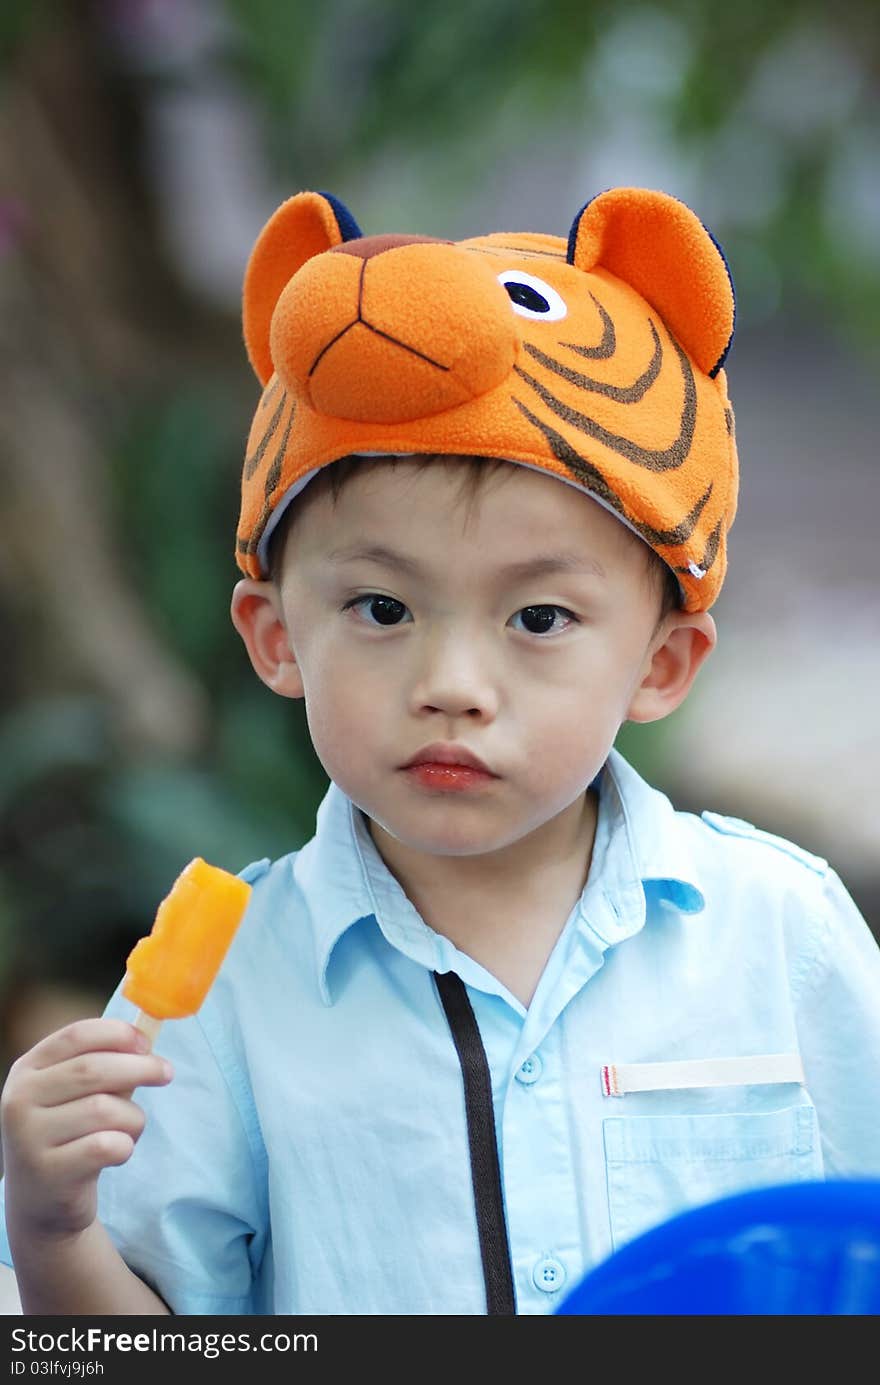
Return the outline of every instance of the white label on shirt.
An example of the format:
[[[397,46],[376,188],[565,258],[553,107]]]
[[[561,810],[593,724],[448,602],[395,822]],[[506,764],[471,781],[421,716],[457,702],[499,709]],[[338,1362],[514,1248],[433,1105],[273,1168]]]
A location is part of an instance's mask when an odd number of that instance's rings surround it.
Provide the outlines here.
[[[646,1091],[688,1088],[779,1083],[804,1083],[804,1073],[799,1054],[771,1054],[754,1056],[699,1060],[605,1065],[601,1069],[602,1090],[605,1096],[621,1097],[628,1093]]]

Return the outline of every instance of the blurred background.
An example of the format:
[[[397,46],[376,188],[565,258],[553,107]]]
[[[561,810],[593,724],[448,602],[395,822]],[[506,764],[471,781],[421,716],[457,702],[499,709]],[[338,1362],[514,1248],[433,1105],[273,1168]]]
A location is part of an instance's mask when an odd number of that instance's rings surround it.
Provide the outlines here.
[[[880,320],[880,12],[874,0],[642,4],[560,0],[322,0],[102,0],[6,0],[0,12],[0,460],[3,513],[0,576],[0,1073],[17,1054],[73,1016],[99,1012],[180,868],[197,854],[231,870],[304,844],[328,781],[309,744],[302,704],[276,698],[256,680],[228,617],[240,465],[258,390],[240,344],[239,291],[247,252],[267,216],[289,194],[310,186],[340,196],[368,235],[397,230],[453,238],[503,229],[567,233],[575,212],[600,189],[625,182],[664,188],[691,204],[725,247],[739,294],[738,336],[727,367],[738,424],[742,496],[730,543],[730,575],[714,610],[721,640],[685,706],[665,722],[622,730],[619,748],[681,808],[731,813],[795,840],[833,862],[874,930],[880,929],[880,594],[877,364]]]

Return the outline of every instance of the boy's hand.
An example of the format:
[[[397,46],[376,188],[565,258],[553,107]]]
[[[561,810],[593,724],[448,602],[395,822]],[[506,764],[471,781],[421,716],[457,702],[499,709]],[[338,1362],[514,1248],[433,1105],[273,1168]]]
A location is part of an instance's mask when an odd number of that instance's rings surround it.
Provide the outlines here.
[[[97,1206],[96,1179],[104,1167],[124,1164],[129,1158],[146,1122],[143,1111],[130,1099],[132,1090],[139,1085],[163,1085],[172,1079],[171,1064],[148,1050],[148,1041],[133,1025],[118,1019],[86,1019],[75,1022],[46,1037],[16,1061],[9,1072],[0,1100],[7,1222],[11,1234],[64,1238],[76,1235],[95,1222]]]

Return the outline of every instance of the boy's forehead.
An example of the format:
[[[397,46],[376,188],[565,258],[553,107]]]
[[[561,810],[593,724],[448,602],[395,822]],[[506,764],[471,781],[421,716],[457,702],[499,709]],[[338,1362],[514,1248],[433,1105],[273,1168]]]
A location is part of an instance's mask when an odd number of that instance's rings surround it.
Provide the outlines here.
[[[379,465],[349,479],[335,498],[327,489],[317,497],[312,515],[300,528],[301,551],[335,564],[371,552],[374,559],[441,551],[446,541],[470,541],[491,557],[504,558],[510,568],[541,557],[549,573],[552,560],[559,569],[605,575],[609,560],[616,564],[645,545],[627,526],[581,489],[521,463],[505,462],[473,492],[466,489],[460,461],[439,457],[424,467],[399,458],[395,465]]]

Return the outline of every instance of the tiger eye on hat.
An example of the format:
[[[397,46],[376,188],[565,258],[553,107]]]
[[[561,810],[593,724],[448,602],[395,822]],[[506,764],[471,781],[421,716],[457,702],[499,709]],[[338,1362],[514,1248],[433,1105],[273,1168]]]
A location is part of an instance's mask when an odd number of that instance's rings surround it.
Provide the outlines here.
[[[687,611],[708,610],[720,591],[727,565],[727,534],[737,509],[738,463],[724,364],[734,332],[735,302],[730,274],[718,244],[689,207],[661,191],[617,187],[594,198],[575,217],[568,239],[530,232],[496,233],[456,242],[401,234],[363,236],[348,208],[333,196],[303,191],[281,205],[259,235],[244,275],[243,320],[246,351],[264,389],[249,433],[235,558],[245,575],[265,577],[269,539],[284,510],[320,469],[349,454],[447,454],[498,457],[542,470],[586,492],[642,538],[676,574]]]

